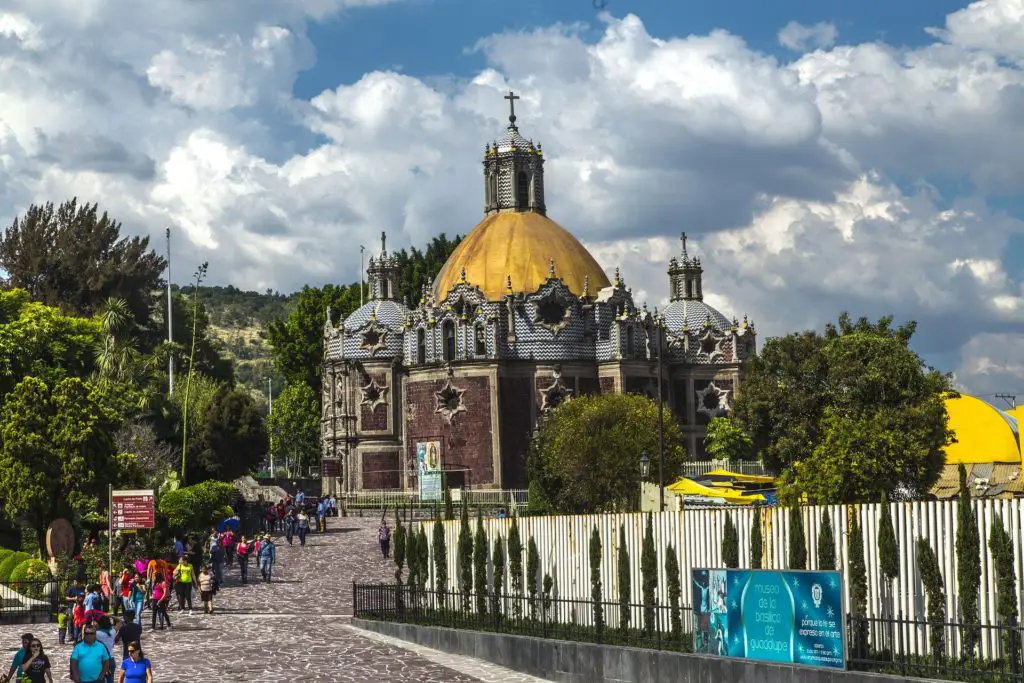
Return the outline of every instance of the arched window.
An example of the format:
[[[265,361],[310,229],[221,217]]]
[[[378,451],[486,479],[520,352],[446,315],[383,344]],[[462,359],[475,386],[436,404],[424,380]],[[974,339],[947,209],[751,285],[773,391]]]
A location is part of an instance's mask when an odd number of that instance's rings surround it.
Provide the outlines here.
[[[529,205],[529,178],[526,172],[520,171],[517,180],[517,204],[518,208],[527,208]]]
[[[418,364],[422,364],[426,362],[426,336],[425,331],[422,327],[417,330],[417,340],[416,361]]]
[[[443,325],[443,345],[444,361],[455,361],[456,351],[456,347],[454,323],[448,319]]]
[[[627,329],[626,340],[626,344],[625,355],[628,357],[632,357],[634,352],[635,338],[634,333],[634,329],[632,326],[628,326]]]
[[[498,203],[497,177],[495,173],[491,173],[488,177],[488,204],[493,205]]]
[[[486,356],[487,351],[486,348],[486,343],[484,327],[481,324],[474,327],[475,349],[475,355],[480,356]]]
[[[389,283],[387,279],[382,279],[380,287],[381,287],[381,299],[388,299],[390,294],[389,289]]]

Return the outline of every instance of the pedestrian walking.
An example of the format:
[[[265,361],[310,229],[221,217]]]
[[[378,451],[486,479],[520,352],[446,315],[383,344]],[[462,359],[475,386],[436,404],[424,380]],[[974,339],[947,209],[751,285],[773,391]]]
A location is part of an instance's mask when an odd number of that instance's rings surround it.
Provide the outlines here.
[[[252,551],[251,545],[243,534],[240,539],[236,551],[240,573],[241,582],[244,586],[247,582],[249,562]]]
[[[104,615],[98,620],[97,627],[97,641],[104,645],[110,660],[104,678],[105,683],[113,683],[113,673],[116,662],[114,655],[115,642],[116,634],[113,627],[113,624],[109,616]]]
[[[172,627],[171,621],[167,612],[167,608],[170,598],[170,586],[161,573],[157,572],[154,576],[154,580],[152,594],[152,612],[151,629],[156,631],[158,619],[160,623],[160,630],[164,629],[165,623],[168,629]]]
[[[175,580],[175,585],[179,611],[184,611],[187,603],[189,614],[192,614],[192,597],[194,573],[194,569],[186,555],[182,554],[179,558],[178,566],[175,568],[173,576]]]
[[[297,523],[297,527],[300,544],[300,546],[305,546],[306,537],[310,530],[310,526],[308,517],[304,511],[300,510],[298,514]]]
[[[221,538],[219,532],[215,532],[211,539],[209,548],[214,581],[214,591],[218,590],[223,581],[223,567],[225,558],[225,554]]]
[[[326,533],[326,504],[322,499],[317,506],[316,512],[318,523],[318,533]]]
[[[140,642],[136,641],[127,645],[127,656],[123,661],[117,677],[117,683],[153,683],[152,663],[144,655]]]
[[[146,583],[141,574],[137,574],[130,590],[130,600],[136,624],[141,628],[142,624],[142,613],[147,594],[146,587]]]
[[[297,524],[293,510],[289,509],[286,513],[284,519],[286,539],[289,545],[293,545],[293,537],[296,530],[296,524]]]
[[[209,567],[204,565],[199,575],[198,579],[200,592],[200,596],[204,606],[204,612],[207,614],[213,614],[214,579],[211,573]]]
[[[270,582],[272,578],[272,574],[273,566],[276,560],[276,546],[268,533],[264,537],[259,550],[259,558],[260,568],[264,581]]]
[[[122,646],[122,661],[129,659],[129,646],[133,643],[137,644],[142,638],[142,627],[134,622],[134,613],[130,610],[126,610],[124,619],[117,629],[115,637],[115,644],[120,643]]]
[[[53,679],[50,662],[44,652],[41,640],[33,638],[29,647],[28,656],[22,665],[23,676],[20,680],[24,681],[26,676],[29,683],[53,683]]]
[[[378,530],[378,537],[383,558],[388,559],[390,556],[390,547],[391,531],[386,520],[382,520],[381,524]]]
[[[24,633],[21,638],[21,648],[17,650],[12,661],[9,671],[4,680],[16,677],[21,677],[23,670],[23,663],[30,655],[30,651],[34,638],[33,634],[29,633]]]
[[[97,640],[97,630],[94,625],[90,625],[83,629],[83,641],[76,644],[71,656],[71,678],[74,683],[102,683],[109,667],[110,659],[105,646]]]

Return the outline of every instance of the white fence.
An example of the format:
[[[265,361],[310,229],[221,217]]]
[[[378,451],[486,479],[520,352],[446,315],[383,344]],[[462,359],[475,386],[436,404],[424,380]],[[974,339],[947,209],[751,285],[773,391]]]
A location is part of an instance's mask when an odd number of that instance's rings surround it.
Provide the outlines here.
[[[432,507],[436,503],[421,501],[418,491],[387,490],[373,490],[339,495],[338,499],[351,506],[395,509],[400,506]],[[505,506],[508,510],[519,509],[528,503],[528,490],[522,489],[452,489],[453,502],[460,502],[464,497],[470,506],[484,505],[491,506]],[[443,501],[438,501],[436,505],[443,506]]]
[[[602,540],[602,581],[606,600],[618,599],[616,563],[620,526],[624,527],[631,568],[632,603],[642,603],[640,561],[646,514],[617,514],[541,517],[525,517],[518,519],[524,552],[532,536],[540,553],[540,577],[549,573],[554,581],[553,598],[590,600],[589,539],[595,525]],[[925,537],[936,553],[945,584],[947,621],[958,621],[955,544],[957,522],[955,500],[889,504],[900,554],[900,575],[895,584],[895,613],[908,620],[925,620],[926,602],[915,559],[916,538]],[[658,556],[658,604],[668,604],[664,567],[664,548],[671,543],[677,550],[682,575],[683,605],[691,605],[690,569],[703,567],[722,568],[721,547],[725,515],[730,514],[739,531],[741,567],[749,567],[749,545],[753,509],[691,509],[653,514],[653,530]],[[992,523],[998,514],[1014,542],[1018,600],[1021,604],[1024,500],[974,500],[981,537],[981,594],[979,608],[982,624],[997,624],[994,569],[987,542]],[[884,617],[877,544],[880,504],[854,506],[831,506],[827,508],[836,532],[837,567],[843,571],[847,606],[849,602],[848,530],[852,515],[857,515],[863,530],[869,590],[868,617]],[[787,508],[774,507],[761,509],[764,568],[786,569],[789,528]],[[817,567],[816,546],[823,507],[803,507],[809,570]],[[459,521],[445,523],[450,588],[458,588],[457,545]],[[910,653],[927,652],[925,627],[904,626],[902,637]],[[506,542],[511,519],[485,519],[484,524],[491,547],[499,534]],[[994,629],[982,644],[982,655],[991,655],[999,649]],[[958,633],[950,633],[946,640],[949,655],[959,651]]]
[[[719,469],[746,475],[764,475],[768,474],[763,464],[759,461],[707,460],[709,461],[692,461],[683,464],[683,476],[690,478],[703,476],[714,470]]]

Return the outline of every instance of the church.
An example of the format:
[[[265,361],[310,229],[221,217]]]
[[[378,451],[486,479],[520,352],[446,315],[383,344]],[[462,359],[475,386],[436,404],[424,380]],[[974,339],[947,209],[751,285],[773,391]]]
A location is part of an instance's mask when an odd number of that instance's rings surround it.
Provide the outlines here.
[[[657,399],[659,366],[666,419],[678,420],[692,458],[704,458],[705,427],[711,418],[727,413],[747,361],[756,351],[754,323],[728,318],[704,302],[701,259],[687,255],[685,234],[680,253],[667,262],[669,305],[659,313],[635,302],[626,275],[617,268],[609,275],[571,233],[547,216],[543,148],[522,135],[516,122],[514,93],[509,93],[511,113],[505,135],[485,147],[483,162],[483,218],[463,239],[413,310],[399,299],[398,265],[382,235],[380,253],[368,261],[369,300],[344,320],[326,320],[322,406],[323,475],[333,493],[351,493],[366,490],[420,490],[422,473],[442,471],[448,487],[526,489],[526,455],[532,433],[545,415],[573,396],[610,392],[637,392]]]

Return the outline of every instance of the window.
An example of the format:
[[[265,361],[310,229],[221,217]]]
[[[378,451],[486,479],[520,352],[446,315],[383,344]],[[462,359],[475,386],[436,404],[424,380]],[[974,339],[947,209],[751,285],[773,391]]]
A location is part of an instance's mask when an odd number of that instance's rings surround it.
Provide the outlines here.
[[[521,171],[518,175],[517,192],[517,204],[518,208],[527,208],[529,205],[529,178],[527,174]]]
[[[389,299],[389,283],[387,279],[381,279],[381,299]]]
[[[634,329],[631,325],[627,327],[626,342],[625,356],[630,357],[633,355],[635,343],[635,338]]]
[[[497,178],[496,174],[492,173],[488,176],[488,205],[498,204]]]
[[[483,325],[477,325],[474,330],[475,346],[475,355],[480,356],[485,356],[487,352],[486,347],[485,331]]]
[[[449,362],[455,360],[456,352],[455,331],[453,322],[448,320],[443,325],[444,360]]]
[[[426,336],[424,328],[417,329],[417,342],[416,361],[418,364],[422,364],[426,362]]]

